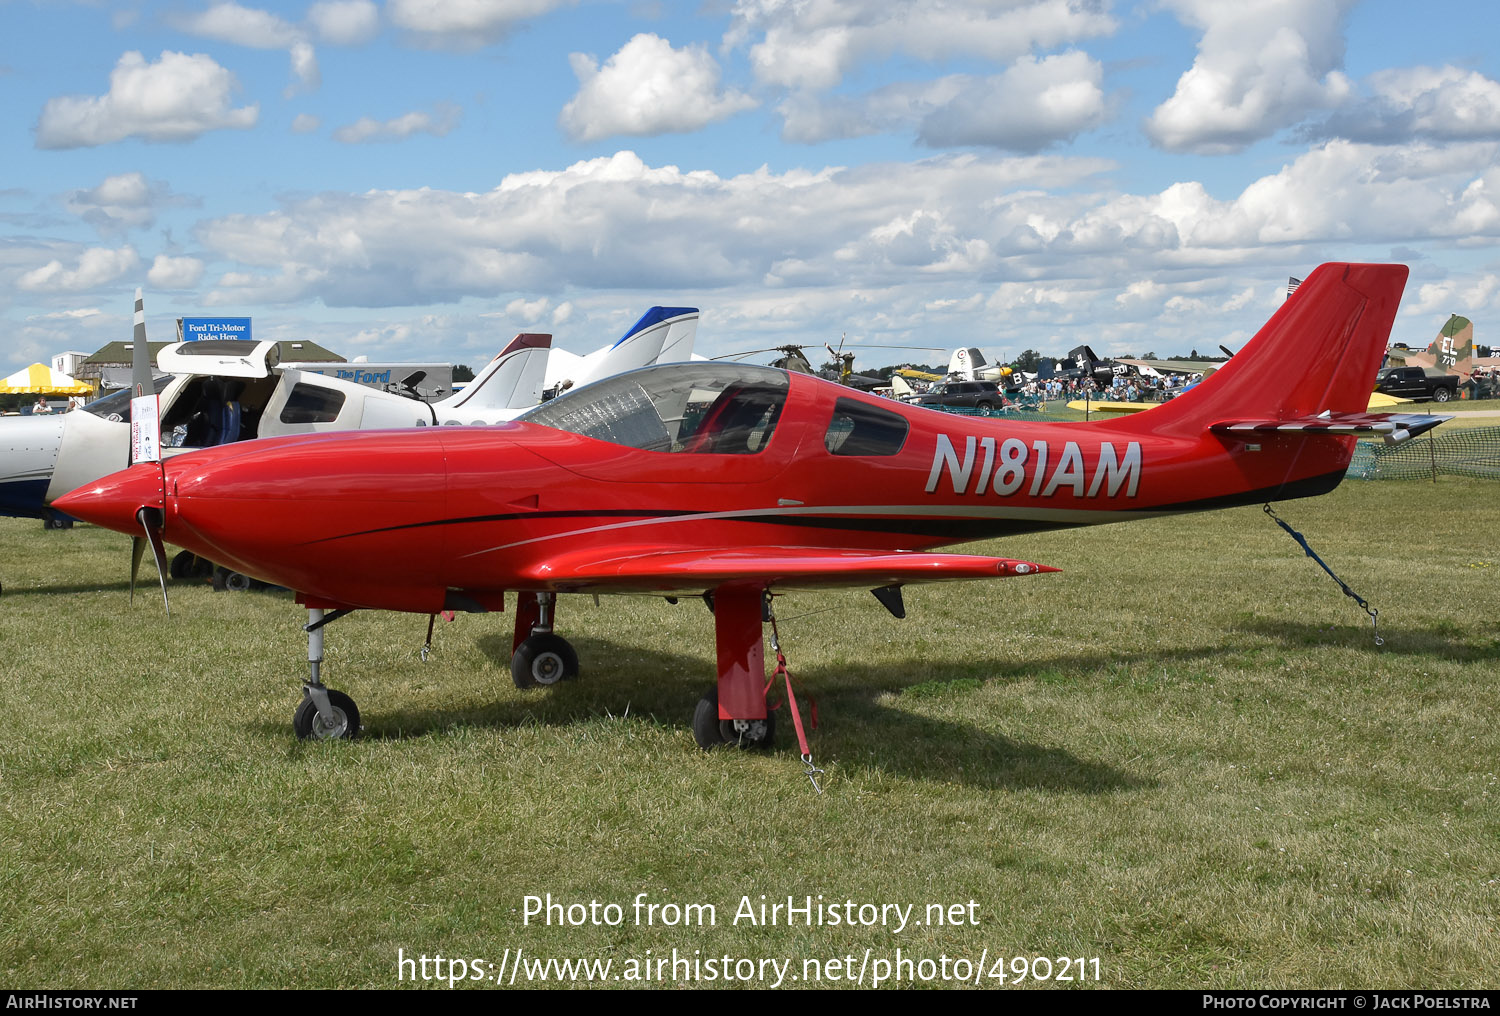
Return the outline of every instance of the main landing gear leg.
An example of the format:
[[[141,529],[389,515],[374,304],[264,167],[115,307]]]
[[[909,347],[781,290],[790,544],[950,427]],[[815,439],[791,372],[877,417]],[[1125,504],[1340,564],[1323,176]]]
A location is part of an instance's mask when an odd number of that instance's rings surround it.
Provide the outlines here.
[[[512,677],[517,688],[524,689],[540,686],[548,686],[578,677],[579,665],[577,654],[572,645],[552,632],[552,620],[555,609],[556,594],[550,592],[538,593],[522,592],[517,596],[514,648],[511,664]]]
[[[304,699],[294,715],[293,728],[299,739],[309,740],[353,739],[360,730],[359,712],[353,700],[342,692],[327,688],[322,683],[320,673],[323,656],[323,627],[352,611],[346,608],[326,614],[322,608],[309,608],[309,621],[305,628],[308,633],[308,654],[310,677],[304,684]]]
[[[696,743],[705,750],[726,744],[744,748],[769,747],[775,737],[774,715],[767,710],[763,637],[763,591],[759,588],[726,586],[715,590],[714,607],[718,669],[718,683],[700,698],[693,717],[693,732]]]

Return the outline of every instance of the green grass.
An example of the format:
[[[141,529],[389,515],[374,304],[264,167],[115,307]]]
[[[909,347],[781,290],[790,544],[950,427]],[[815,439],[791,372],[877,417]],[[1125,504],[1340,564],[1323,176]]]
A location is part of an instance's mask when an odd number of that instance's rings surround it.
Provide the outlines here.
[[[1500,504],[1494,484],[1445,477],[1440,483],[1358,483],[1278,510],[1380,613],[1385,646],[1375,647],[1367,618],[1257,508],[1014,539],[983,548],[1064,567],[1063,575],[907,589],[908,620],[892,620],[867,593],[790,595],[777,602],[788,659],[824,723],[811,740],[827,793],[812,793],[786,722],[771,754],[700,753],[687,721],[713,670],[712,619],[697,601],[564,597],[558,625],[579,647],[585,676],[555,690],[519,693],[508,678],[509,615],[440,621],[431,661],[419,661],[425,617],[359,613],[328,628],[327,680],[361,704],[367,735],[356,743],[299,745],[288,730],[305,666],[304,616],[285,594],[213,594],[207,587],[174,585],[169,621],[152,586],[127,602],[125,540],[94,528],[45,533],[36,521],[0,521],[4,712],[0,719],[0,982],[17,987],[395,987],[397,955],[585,957],[624,959],[679,951],[802,960],[840,955],[1099,957],[1103,984],[1119,987],[1494,987],[1500,913],[1500,738],[1495,721]],[[909,904],[977,902],[978,927],[764,928],[729,923],[741,895]],[[560,901],[621,903],[622,927],[523,925],[523,897],[549,893]],[[641,891],[652,901],[717,905],[714,928],[635,927],[628,904]]]

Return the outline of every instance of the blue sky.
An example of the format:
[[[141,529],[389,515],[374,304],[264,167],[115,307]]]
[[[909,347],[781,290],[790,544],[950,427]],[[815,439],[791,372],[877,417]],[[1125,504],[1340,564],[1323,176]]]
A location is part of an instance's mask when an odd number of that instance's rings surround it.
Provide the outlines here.
[[[0,1],[0,130],[4,137],[0,200],[0,368],[128,336],[132,289],[145,286],[150,331],[166,338],[177,315],[253,316],[257,338],[312,338],[350,357],[483,363],[516,331],[553,331],[557,345],[583,353],[613,339],[651,303],[702,307],[698,351],[712,355],[791,342],[979,347],[1004,359],[1028,347],[1059,354],[1082,341],[1113,354],[1181,353],[1243,343],[1283,298],[1286,280],[1326,260],[1400,260],[1413,266],[1396,338],[1426,342],[1453,311],[1475,318],[1480,342],[1500,297],[1500,88],[1494,16],[1480,3],[1377,0],[744,0],[320,0],[314,3]],[[872,350],[861,364],[945,356]]]

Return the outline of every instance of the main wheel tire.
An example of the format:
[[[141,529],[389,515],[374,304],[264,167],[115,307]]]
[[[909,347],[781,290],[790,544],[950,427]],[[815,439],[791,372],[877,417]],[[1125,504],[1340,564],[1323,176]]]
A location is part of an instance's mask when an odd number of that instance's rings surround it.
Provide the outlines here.
[[[253,580],[242,573],[232,571],[222,566],[216,566],[212,574],[212,587],[215,592],[229,591],[234,592],[241,592],[251,590]]]
[[[1451,396],[1451,392],[1446,387],[1439,387],[1435,389],[1433,397],[1435,402],[1446,402],[1450,400]]]
[[[340,691],[329,689],[327,693],[330,706],[335,714],[333,723],[324,723],[310,695],[306,695],[293,716],[293,729],[299,740],[317,740],[354,739],[360,731],[360,714],[352,698]]]
[[[718,692],[716,686],[709,689],[700,699],[695,708],[692,724],[692,728],[695,741],[701,750],[711,750],[724,744],[718,712]]]
[[[184,549],[172,558],[169,569],[170,577],[178,580],[211,578],[216,568],[211,562]]]
[[[764,719],[744,721],[724,720],[719,717],[718,690],[715,685],[701,697],[695,709],[692,724],[695,741],[702,750],[709,750],[726,745],[743,749],[769,748],[775,739],[775,715],[769,711]],[[746,728],[740,729],[736,727],[736,722],[743,722]]]
[[[987,417],[993,415],[995,408],[993,403],[985,402],[980,402],[977,407],[980,415]]]
[[[576,678],[580,670],[577,653],[567,640],[554,634],[532,635],[524,640],[514,653],[511,662],[512,678],[517,688],[524,689],[540,686],[550,686],[559,682]]]

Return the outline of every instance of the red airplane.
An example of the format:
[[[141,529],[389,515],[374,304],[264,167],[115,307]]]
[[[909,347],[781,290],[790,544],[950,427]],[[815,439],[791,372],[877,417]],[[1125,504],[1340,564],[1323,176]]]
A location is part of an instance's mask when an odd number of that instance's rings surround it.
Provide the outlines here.
[[[905,583],[1028,575],[1057,570],[1011,559],[932,552],[945,544],[1015,534],[1320,495],[1339,484],[1361,433],[1402,441],[1448,418],[1364,412],[1407,277],[1405,266],[1330,264],[1318,268],[1237,356],[1192,391],[1136,417],[1081,424],[962,417],[885,400],[802,374],[737,364],[701,363],[649,367],[580,388],[501,426],[342,433],[256,440],[134,466],[64,496],[56,506],[70,515],[160,543],[169,541],[238,571],[293,589],[308,609],[310,675],[293,726],[300,737],[354,736],[360,726],[355,703],[320,682],[322,626],[351,609],[502,611],[507,591],[516,594],[513,675],[518,686],[547,685],[578,674],[578,656],[552,629],[558,593],[705,594],[715,614],[718,680],[696,709],[692,730],[700,746],[768,744],[773,726],[766,699],[763,629],[771,593],[792,588],[866,587],[899,618]]]

